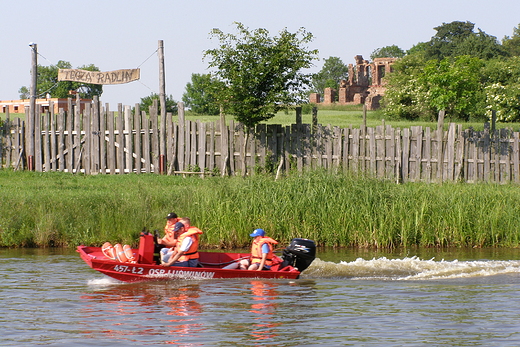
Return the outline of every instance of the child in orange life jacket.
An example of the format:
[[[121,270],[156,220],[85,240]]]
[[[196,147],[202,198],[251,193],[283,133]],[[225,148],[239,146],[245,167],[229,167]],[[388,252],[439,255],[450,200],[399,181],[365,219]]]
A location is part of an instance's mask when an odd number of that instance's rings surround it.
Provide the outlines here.
[[[164,229],[165,235],[162,239],[160,238],[157,239],[157,243],[165,247],[172,248],[170,247],[175,247],[177,242],[175,235],[174,229],[177,222],[179,222],[179,219],[176,213],[172,212],[166,216],[167,221],[165,226]]]
[[[199,237],[203,232],[189,223],[191,223],[189,218],[183,218],[175,225],[174,232],[181,232],[177,239],[177,246],[173,249],[161,250],[161,265],[166,266],[197,267],[199,263],[198,259],[199,257],[198,251]]]
[[[271,268],[273,255],[273,245],[277,244],[278,242],[269,237],[266,237],[264,229],[255,229],[250,236],[254,238],[251,249],[251,255],[250,259],[244,259],[224,267],[224,269],[235,269],[239,268],[243,270],[257,270],[255,271],[268,270]]]

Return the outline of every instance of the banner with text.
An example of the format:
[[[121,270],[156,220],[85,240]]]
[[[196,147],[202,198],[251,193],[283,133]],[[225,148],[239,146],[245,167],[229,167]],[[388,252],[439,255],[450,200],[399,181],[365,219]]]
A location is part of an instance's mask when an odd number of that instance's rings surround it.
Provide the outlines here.
[[[94,71],[90,71],[78,69],[59,69],[58,74],[58,81],[71,81],[92,84],[100,84],[107,85],[128,83],[140,79],[140,69],[136,69],[124,69],[106,72]]]

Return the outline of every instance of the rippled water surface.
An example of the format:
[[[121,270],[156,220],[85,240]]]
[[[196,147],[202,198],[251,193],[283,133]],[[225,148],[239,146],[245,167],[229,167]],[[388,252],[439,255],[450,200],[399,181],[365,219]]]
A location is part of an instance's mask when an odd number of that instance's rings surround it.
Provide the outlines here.
[[[480,250],[440,252],[434,250],[388,253],[319,251],[318,258],[299,280],[190,280],[134,284],[117,282],[88,268],[74,251],[66,250],[0,250],[0,346],[29,346],[40,345],[63,346],[134,346],[172,344],[182,346],[275,346],[520,346],[520,260],[519,250]]]

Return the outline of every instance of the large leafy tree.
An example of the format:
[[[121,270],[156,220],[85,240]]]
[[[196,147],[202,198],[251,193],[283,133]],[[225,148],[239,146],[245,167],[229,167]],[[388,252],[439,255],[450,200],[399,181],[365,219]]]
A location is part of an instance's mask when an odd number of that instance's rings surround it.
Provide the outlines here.
[[[434,60],[425,61],[421,55],[412,55],[405,57],[394,64],[394,72],[389,75],[389,88],[384,98],[385,112],[388,116],[396,116],[411,119],[421,118],[426,119],[435,117],[438,111],[445,110],[448,116],[455,119],[467,120],[471,117],[483,117],[485,112],[484,102],[485,98],[481,82],[481,70],[485,61],[478,58],[467,56],[460,56],[454,59],[446,58],[440,61]]]
[[[217,100],[217,95],[224,87],[224,83],[214,78],[209,74],[198,74],[194,73],[191,77],[191,82],[188,82],[185,88],[185,92],[182,97],[182,99],[186,106],[190,108],[194,112],[199,114],[216,115],[220,114],[220,106]]]
[[[338,89],[341,80],[348,79],[348,67],[339,57],[335,57],[331,56],[331,57],[324,59],[324,64],[321,70],[317,73],[312,76],[312,85],[314,90],[319,93],[323,94],[325,88],[331,88]]]
[[[467,56],[458,56],[453,62],[448,57],[438,62],[433,60],[427,62],[422,73],[418,77],[418,81],[427,91],[425,98],[429,108],[436,112],[445,110],[450,117],[466,120],[471,116],[482,116],[481,104],[483,95],[480,80],[480,71],[483,65],[483,61],[478,58]]]
[[[152,106],[154,102],[154,100],[157,100],[158,106],[158,112],[160,113],[161,108],[159,95],[156,93],[152,93],[152,94],[146,97],[141,98],[140,107],[141,110],[148,111],[150,106]],[[177,114],[178,110],[177,101],[175,101],[171,95],[167,96],[166,97],[166,112],[170,112],[173,114]]]
[[[237,34],[224,33],[219,29],[213,29],[210,36],[219,40],[220,47],[205,51],[204,57],[209,59],[209,67],[214,69],[214,75],[225,84],[216,97],[226,113],[234,115],[235,119],[250,129],[260,122],[270,119],[280,110],[305,101],[307,89],[311,81],[311,75],[301,71],[312,66],[312,61],[317,59],[317,50],[312,50],[306,47],[313,39],[313,35],[302,28],[293,34],[285,29],[280,32],[278,36],[271,37],[268,30],[262,28],[251,31],[241,23],[236,22]]]
[[[102,85],[94,84],[88,84],[70,81],[58,81],[58,69],[71,69],[72,65],[68,62],[59,60],[56,65],[44,66],[38,64],[38,72],[36,90],[37,97],[44,97],[48,94],[53,98],[65,98],[70,97],[70,91],[78,92],[81,98],[91,99],[95,96],[100,96],[103,91]],[[19,89],[20,98],[25,98],[29,97],[29,90],[25,85]],[[91,64],[79,67],[77,68],[89,71],[101,71],[95,65]]]
[[[427,59],[432,59],[441,60],[447,57],[455,57],[463,55],[468,55],[484,59],[489,59],[502,56],[506,56],[508,53],[495,37],[487,34],[479,29],[477,33],[473,32],[474,24],[468,21],[465,22],[456,21],[449,23],[444,23],[440,26],[434,28],[437,32],[428,43],[425,49],[425,55]]]
[[[395,45],[390,45],[392,46],[387,46],[379,48],[373,51],[370,57],[373,61],[376,58],[401,58],[405,56],[405,52],[402,49]]]
[[[485,60],[493,59],[494,58],[508,56],[509,54],[505,48],[500,44],[496,37],[487,34],[479,29],[478,32],[471,35],[461,42],[459,44],[454,51],[453,55],[458,56],[467,55]]]
[[[453,56],[457,45],[470,36],[473,32],[474,24],[468,21],[467,22],[456,21],[449,23],[444,23],[440,26],[434,28],[437,33],[433,36],[429,42],[425,52],[427,59],[435,59],[440,60],[444,58],[444,57]]]

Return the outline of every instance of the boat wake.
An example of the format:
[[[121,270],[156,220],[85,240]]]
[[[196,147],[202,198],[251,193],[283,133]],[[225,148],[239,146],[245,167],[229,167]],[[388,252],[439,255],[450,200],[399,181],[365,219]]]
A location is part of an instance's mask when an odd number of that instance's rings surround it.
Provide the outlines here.
[[[89,286],[98,287],[107,287],[115,285],[124,283],[108,277],[103,277],[101,278],[90,279],[86,282]]]
[[[417,257],[412,257],[401,259],[389,259],[383,257],[377,259],[367,260],[359,258],[351,262],[346,262],[342,261],[338,263],[323,261],[318,258],[316,258],[309,268],[302,274],[301,278],[338,278],[361,279],[412,280],[420,280],[466,278],[520,273],[520,260],[482,261],[457,261],[459,260],[448,261],[423,260]]]

